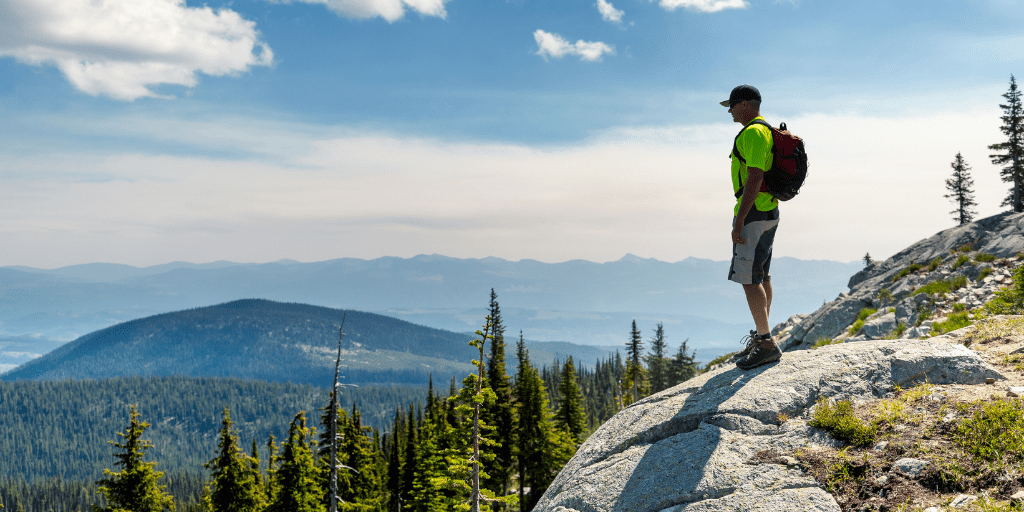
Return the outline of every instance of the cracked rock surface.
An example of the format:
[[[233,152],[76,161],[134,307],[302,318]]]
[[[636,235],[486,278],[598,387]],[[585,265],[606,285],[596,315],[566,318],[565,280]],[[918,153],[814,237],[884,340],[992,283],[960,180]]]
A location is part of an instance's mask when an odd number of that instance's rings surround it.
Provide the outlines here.
[[[766,463],[748,463],[761,450],[774,449],[784,452],[807,446],[839,446],[838,442],[822,431],[807,425],[808,411],[820,397],[868,401],[885,396],[896,385],[908,387],[926,380],[933,384],[979,384],[990,378],[1002,379],[1001,375],[972,351],[958,344],[935,340],[885,340],[825,346],[817,350],[786,353],[779,363],[745,372],[729,364],[633,404],[610,419],[584,443],[548,489],[533,511],[538,512],[603,512],[818,511],[840,511],[834,499],[797,467]],[[779,424],[779,414],[794,418]]]

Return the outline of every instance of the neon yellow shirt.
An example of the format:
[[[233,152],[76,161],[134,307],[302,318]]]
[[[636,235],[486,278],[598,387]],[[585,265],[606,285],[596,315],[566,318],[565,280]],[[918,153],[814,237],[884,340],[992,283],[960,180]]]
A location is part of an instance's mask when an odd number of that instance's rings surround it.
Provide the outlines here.
[[[736,146],[739,152],[746,160],[746,164],[740,161],[735,155],[731,155],[732,164],[731,171],[734,193],[740,191],[741,183],[746,184],[748,177],[748,166],[757,168],[768,172],[771,168],[773,160],[772,148],[773,142],[771,131],[768,127],[758,124],[751,124],[754,120],[747,124],[736,142]],[[769,192],[759,191],[753,206],[760,211],[770,211],[778,207],[778,201]],[[737,198],[734,210],[734,215],[738,215],[742,196]],[[761,115],[755,118],[766,121]]]

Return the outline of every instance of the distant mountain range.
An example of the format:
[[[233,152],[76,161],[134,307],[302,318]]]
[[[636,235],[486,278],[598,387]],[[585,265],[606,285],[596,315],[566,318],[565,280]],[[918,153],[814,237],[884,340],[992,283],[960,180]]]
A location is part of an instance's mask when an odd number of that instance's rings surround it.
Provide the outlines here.
[[[162,314],[122,323],[89,334],[1,375],[0,380],[104,379],[112,377],[151,376],[227,377],[330,386],[337,355],[339,327],[345,321],[342,356],[344,382],[356,384],[425,384],[431,374],[443,385],[454,375],[460,377],[475,371],[470,362],[478,353],[469,345],[470,335],[425,327],[377,314],[247,298],[215,306]],[[530,344],[532,361],[539,365],[570,355],[587,364],[609,356],[611,352],[594,347],[554,343]]]
[[[248,297],[374,312],[453,332],[472,332],[481,324],[491,288],[496,289],[509,332],[522,331],[527,339],[603,346],[624,344],[634,318],[647,339],[658,321],[664,323],[670,346],[687,339],[705,360],[731,348],[751,324],[741,288],[725,280],[729,263],[690,258],[673,264],[629,255],[615,262],[598,263],[576,260],[551,264],[533,260],[509,261],[497,258],[459,259],[434,255],[409,258],[341,259],[312,263],[285,261],[262,264],[219,262],[206,264],[174,263],[143,268],[114,264],[97,263],[47,270],[24,267],[0,267],[0,344],[7,340],[69,340],[108,326],[156,314],[222,303]],[[847,278],[861,268],[861,264],[776,258],[773,263],[775,294],[771,321],[780,322],[792,314],[810,312],[846,289]],[[14,351],[20,354],[43,353],[23,343]],[[23,361],[4,357],[0,347],[0,364],[16,364]]]

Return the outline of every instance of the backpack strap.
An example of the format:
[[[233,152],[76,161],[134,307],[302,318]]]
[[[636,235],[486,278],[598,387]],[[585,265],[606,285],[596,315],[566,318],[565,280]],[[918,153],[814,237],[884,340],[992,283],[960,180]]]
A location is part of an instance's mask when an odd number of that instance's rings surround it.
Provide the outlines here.
[[[755,119],[750,123],[742,128],[735,138],[731,154],[741,161],[745,166],[746,161],[739,152],[737,144],[739,138],[747,128],[755,124],[766,126],[770,129],[773,129],[771,125],[765,121],[759,119]],[[739,191],[734,194],[736,198],[740,198],[743,194],[744,184],[741,176],[740,178]]]

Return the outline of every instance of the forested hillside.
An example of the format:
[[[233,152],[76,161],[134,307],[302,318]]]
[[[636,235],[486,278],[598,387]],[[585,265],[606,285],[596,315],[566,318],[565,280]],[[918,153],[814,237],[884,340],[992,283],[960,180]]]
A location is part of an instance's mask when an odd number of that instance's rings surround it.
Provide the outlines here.
[[[84,336],[0,376],[2,380],[102,378],[135,375],[174,375],[234,377],[272,381],[326,385],[332,379],[341,321],[346,318],[343,361],[347,383],[406,383],[425,384],[430,374],[449,376],[468,372],[473,350],[467,345],[471,336],[420,326],[378,314],[251,299],[236,301],[214,306],[158,315],[122,323]]]

